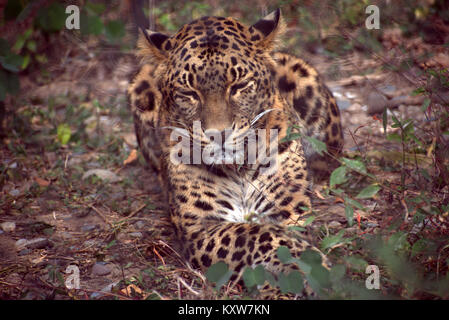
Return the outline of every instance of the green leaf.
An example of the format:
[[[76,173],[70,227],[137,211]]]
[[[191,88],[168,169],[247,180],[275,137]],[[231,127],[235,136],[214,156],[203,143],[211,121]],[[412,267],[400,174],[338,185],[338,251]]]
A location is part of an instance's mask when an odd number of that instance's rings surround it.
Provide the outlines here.
[[[285,274],[284,273],[280,273],[278,276],[278,285],[282,293],[288,293],[290,288],[289,280]]]
[[[336,185],[341,184],[347,181],[346,172],[346,168],[345,166],[341,166],[339,167],[333,171],[330,177],[330,188],[332,188]]]
[[[13,95],[18,93],[20,90],[20,83],[19,76],[16,74],[11,74],[13,73],[9,74],[8,79],[9,80],[7,84],[7,92]]]
[[[18,37],[15,44],[14,45],[12,50],[15,52],[19,52],[23,47],[28,39],[31,35],[32,34],[32,30],[33,29],[29,28],[24,33],[19,36]]]
[[[431,100],[428,98],[426,98],[423,103],[421,107],[421,111],[423,111],[423,112],[427,110],[430,104]]]
[[[282,143],[287,142],[295,140],[300,139],[302,135],[300,133],[296,132],[292,133],[287,131],[286,136],[279,141]],[[288,128],[291,129],[291,127]]]
[[[62,145],[66,145],[69,141],[71,137],[71,130],[68,124],[60,124],[57,128],[57,136],[58,140]]]
[[[361,173],[365,174],[367,173],[366,168],[363,162],[356,160],[345,158],[341,158],[341,159],[344,164],[345,165],[351,169]]]
[[[97,3],[87,2],[84,8],[91,14],[94,15],[99,15],[103,13],[105,9],[105,5],[102,3]]]
[[[321,243],[321,249],[324,250],[331,248],[338,244],[346,242],[345,241],[343,238],[344,230],[340,230],[336,235],[331,235],[324,238]]]
[[[43,7],[39,10],[36,18],[36,22],[40,28],[46,31],[54,32],[62,30],[65,26],[65,18],[66,20],[65,8],[60,4],[56,2],[52,2],[48,7]]]
[[[317,266],[313,266],[311,271],[307,278],[308,279],[310,284],[315,290],[319,292],[322,288],[327,288],[331,285],[330,278],[330,272],[321,265],[315,265]]]
[[[312,223],[316,218],[316,216],[312,216],[308,217],[305,221],[303,225],[304,227]]]
[[[327,152],[327,147],[325,143],[324,142],[317,139],[309,136],[305,136],[305,139],[310,143],[312,147],[319,155],[323,155],[323,152]]]
[[[17,74],[13,73],[0,69],[0,101],[4,100],[6,96],[6,94],[10,94],[13,95],[18,93],[20,89],[20,82],[19,78]]]
[[[13,20],[17,18],[20,14],[23,9],[22,2],[23,1],[12,0],[8,0],[5,7],[2,9],[4,10],[3,14],[5,19],[8,20]],[[4,5],[4,2],[1,4]]]
[[[31,58],[30,54],[26,54],[26,55],[23,60],[23,62],[21,68],[23,70],[25,70],[28,66],[31,60]]]
[[[0,56],[5,56],[10,54],[11,53],[10,48],[9,42],[6,40],[2,38],[0,38]]]
[[[401,123],[394,114],[392,111],[391,115],[392,113],[392,119],[394,123],[392,126],[394,128],[399,128],[403,125]]]
[[[28,41],[26,45],[27,49],[31,51],[32,52],[36,52],[37,50],[37,46],[36,41],[32,40],[31,40],[29,41]]]
[[[290,263],[292,259],[292,257],[289,249],[285,246],[281,246],[277,249],[277,253],[278,257],[282,263]]]
[[[255,281],[257,285],[263,285],[267,279],[265,270],[263,266],[264,265],[259,265],[255,267],[254,271],[254,275]]]
[[[425,88],[421,87],[416,89],[412,92],[412,94],[410,95],[415,96],[422,94],[426,92]]]
[[[368,265],[367,261],[357,255],[352,255],[354,256],[343,257],[344,261],[353,269],[356,271],[363,272],[365,272],[366,268]]]
[[[388,135],[387,134],[387,139],[388,141],[399,142],[399,143],[402,142],[402,138],[401,135],[400,135],[396,133],[392,133]]]
[[[6,97],[7,89],[7,82],[8,84],[7,76],[6,72],[0,69],[0,101],[4,101]]]
[[[266,278],[266,273],[264,268],[261,264],[255,267],[257,268],[252,269],[251,267],[247,267],[244,272],[242,276],[245,284],[249,289],[257,285],[263,285],[267,279]]]
[[[25,7],[20,13],[17,17],[16,22],[21,22],[25,20],[33,11],[34,7],[34,3],[30,2]]]
[[[210,281],[214,283],[216,283],[217,290],[218,290],[227,282],[228,282],[232,274],[232,270],[229,270],[227,264],[221,261],[217,263],[208,268],[208,269],[206,273],[206,278]]]
[[[330,279],[332,283],[337,283],[341,281],[345,275],[346,273],[346,267],[343,265],[335,265],[330,271]]]
[[[403,129],[404,135],[408,136],[414,132],[414,123],[412,119],[408,119],[403,125]]]
[[[356,207],[361,210],[365,210],[364,206],[359,202],[350,198],[346,197],[344,197],[344,200],[346,205],[349,204],[355,207]]]
[[[309,265],[321,265],[322,260],[321,256],[317,251],[308,249],[309,250],[304,251],[299,259],[303,262]]]
[[[110,241],[105,247],[105,250],[110,248],[116,244],[116,240],[114,240]]]
[[[347,204],[345,207],[345,215],[348,222],[348,225],[351,226],[353,225],[353,221],[354,211],[353,207]]]
[[[104,27],[103,23],[99,17],[85,14],[86,13],[82,13],[80,17],[80,30],[82,35],[98,35],[102,33],[104,28]]]
[[[292,270],[287,276],[287,278],[289,285],[289,289],[288,291],[292,293],[301,294],[304,288],[304,281],[302,276],[300,272],[296,270]]]
[[[14,43],[13,49],[15,52],[19,52],[23,47],[26,41],[26,40],[23,36],[19,36],[17,39],[15,45]]]
[[[358,199],[364,199],[373,198],[381,188],[377,185],[373,184],[366,187],[355,197]]]
[[[401,231],[390,236],[387,243],[390,246],[395,250],[406,250],[410,248],[410,245],[407,239],[409,235],[405,232]]]
[[[122,38],[125,34],[125,28],[123,22],[122,22],[118,20],[114,20],[108,22],[105,27],[105,32],[106,36],[110,42],[116,42]]]
[[[242,275],[242,277],[246,287],[249,289],[250,289],[256,286],[256,282],[255,278],[254,271],[251,267],[246,267]]]
[[[14,54],[8,54],[10,55],[0,57],[0,63],[5,69],[10,71],[13,72],[19,72],[23,63],[24,58],[22,56]]]
[[[427,241],[424,239],[420,239],[414,243],[411,250],[411,257],[415,257],[418,254],[424,251],[427,247]]]

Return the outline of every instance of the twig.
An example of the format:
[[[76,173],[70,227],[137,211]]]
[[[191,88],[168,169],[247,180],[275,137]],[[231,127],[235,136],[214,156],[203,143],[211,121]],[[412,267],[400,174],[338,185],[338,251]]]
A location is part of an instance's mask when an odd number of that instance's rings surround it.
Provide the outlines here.
[[[177,278],[178,282],[182,283],[184,286],[186,288],[193,294],[196,296],[200,296],[200,293],[199,292],[195,290],[189,285],[179,276],[177,276]],[[181,300],[181,297],[180,298]]]
[[[110,225],[112,227],[114,227],[112,223],[108,221],[101,211],[92,205],[90,204],[91,205],[87,205],[92,209],[101,217],[103,221]]]
[[[403,206],[405,209],[406,215],[405,213],[404,222],[407,222],[409,216],[409,212],[408,207],[405,201],[405,197],[407,193],[407,191],[404,191],[403,196],[400,200],[400,202]]]
[[[146,207],[147,204],[143,204],[136,209],[130,214],[125,218],[124,219],[119,221],[118,224],[119,224],[131,218],[145,207]]]
[[[445,246],[439,251],[437,261],[437,271],[436,269],[437,281],[439,277],[440,262],[441,252],[446,249],[449,248],[449,244]]]

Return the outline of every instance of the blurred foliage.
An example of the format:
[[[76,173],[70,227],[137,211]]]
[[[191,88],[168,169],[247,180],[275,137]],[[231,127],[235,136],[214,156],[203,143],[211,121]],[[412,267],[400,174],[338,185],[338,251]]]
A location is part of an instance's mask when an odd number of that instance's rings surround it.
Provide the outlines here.
[[[120,18],[108,18],[105,14],[113,1],[97,2],[85,2],[85,5],[80,7],[81,12],[80,19],[80,30],[65,30],[65,25],[68,14],[64,11],[68,4],[63,1],[54,1],[36,9],[36,2],[29,0],[7,0],[3,18],[0,23],[3,27],[8,23],[16,23],[18,31],[8,38],[0,38],[0,101],[5,100],[7,94],[12,95],[18,94],[20,90],[19,73],[27,71],[30,67],[37,68],[43,68],[48,61],[45,41],[50,37],[59,37],[62,32],[71,32],[78,33],[86,42],[89,36],[95,36],[106,41],[110,45],[128,47],[121,42],[126,33],[125,26],[125,21]],[[31,23],[26,24],[28,28],[20,28],[27,20],[32,19]],[[114,0],[115,4],[111,9],[118,8],[118,2]]]
[[[442,41],[435,30],[433,23],[437,18],[445,23],[449,22],[449,4],[443,0],[413,0],[404,5],[404,1],[394,1],[387,3],[383,1],[354,0],[326,1],[317,2],[293,0],[278,0],[270,3],[253,0],[242,2],[221,2],[218,6],[213,1],[155,1],[152,10],[144,7],[144,11],[151,20],[156,29],[168,32],[174,32],[184,24],[205,15],[227,15],[235,17],[247,23],[253,23],[265,14],[278,7],[283,8],[283,15],[289,27],[285,44],[289,50],[299,54],[298,50],[309,50],[314,53],[320,50],[332,58],[357,50],[368,53],[378,52],[382,47],[379,41],[382,31],[363,28],[366,15],[364,8],[369,4],[375,4],[380,8],[381,30],[398,25],[406,35],[418,34],[430,41]],[[0,22],[0,26],[13,22],[19,24],[32,17],[33,23],[10,39],[0,38],[0,101],[4,100],[7,94],[14,95],[19,92],[19,75],[33,65],[40,69],[48,60],[41,39],[63,32],[77,32],[86,42],[88,37],[93,36],[105,41],[109,45],[116,45],[122,48],[129,48],[133,45],[124,40],[126,33],[125,23],[133,19],[123,8],[128,1],[77,1],[69,3],[65,1],[47,1],[45,6],[37,8],[32,0],[8,0],[5,7],[4,14]],[[81,12],[81,31],[65,30],[65,7],[69,4],[79,4]]]

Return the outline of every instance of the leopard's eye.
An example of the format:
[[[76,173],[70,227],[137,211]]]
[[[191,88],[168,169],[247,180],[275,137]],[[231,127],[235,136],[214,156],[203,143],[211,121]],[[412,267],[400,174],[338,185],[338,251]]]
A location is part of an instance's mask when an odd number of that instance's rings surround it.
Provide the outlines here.
[[[190,91],[178,91],[174,96],[175,102],[179,104],[190,104],[194,105],[200,102],[200,98],[198,94],[194,91],[192,90],[188,90]]]
[[[230,96],[234,96],[238,93],[242,92],[246,90],[250,90],[252,89],[254,85],[254,81],[244,81],[239,83],[238,83],[231,86],[230,89]]]

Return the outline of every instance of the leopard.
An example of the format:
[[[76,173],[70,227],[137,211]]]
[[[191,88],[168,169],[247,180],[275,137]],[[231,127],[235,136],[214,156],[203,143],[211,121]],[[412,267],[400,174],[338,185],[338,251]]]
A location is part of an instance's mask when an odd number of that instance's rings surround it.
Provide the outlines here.
[[[141,60],[141,67],[130,83],[127,93],[139,147],[147,163],[158,172],[158,179],[163,188],[170,217],[185,260],[194,268],[205,272],[214,264],[224,262],[233,273],[230,281],[239,281],[245,268],[261,265],[271,274],[288,273],[299,268],[295,265],[282,263],[277,254],[278,247],[286,246],[293,257],[299,258],[305,251],[312,250],[321,256],[325,265],[329,266],[326,256],[310,241],[309,237],[296,231],[294,227],[302,224],[312,208],[310,186],[314,173],[329,170],[330,163],[341,154],[344,141],[339,110],[335,99],[315,68],[298,57],[278,50],[280,38],[286,27],[279,8],[250,26],[246,25],[231,17],[206,16],[188,23],[173,35],[142,29],[138,41],[137,55]],[[250,162],[248,154],[252,140],[244,139],[249,131],[271,132],[258,140],[262,146],[256,153],[270,153]],[[195,162],[195,155],[189,154],[180,162],[178,155],[186,150],[204,151],[213,144],[213,157],[204,157]],[[314,149],[307,137],[312,137],[326,144],[328,152],[322,155]],[[228,151],[214,140],[228,141],[236,163],[223,161]],[[179,149],[180,140],[187,139],[187,149]],[[236,153],[236,143],[244,146]],[[300,137],[289,139],[294,132]]]

